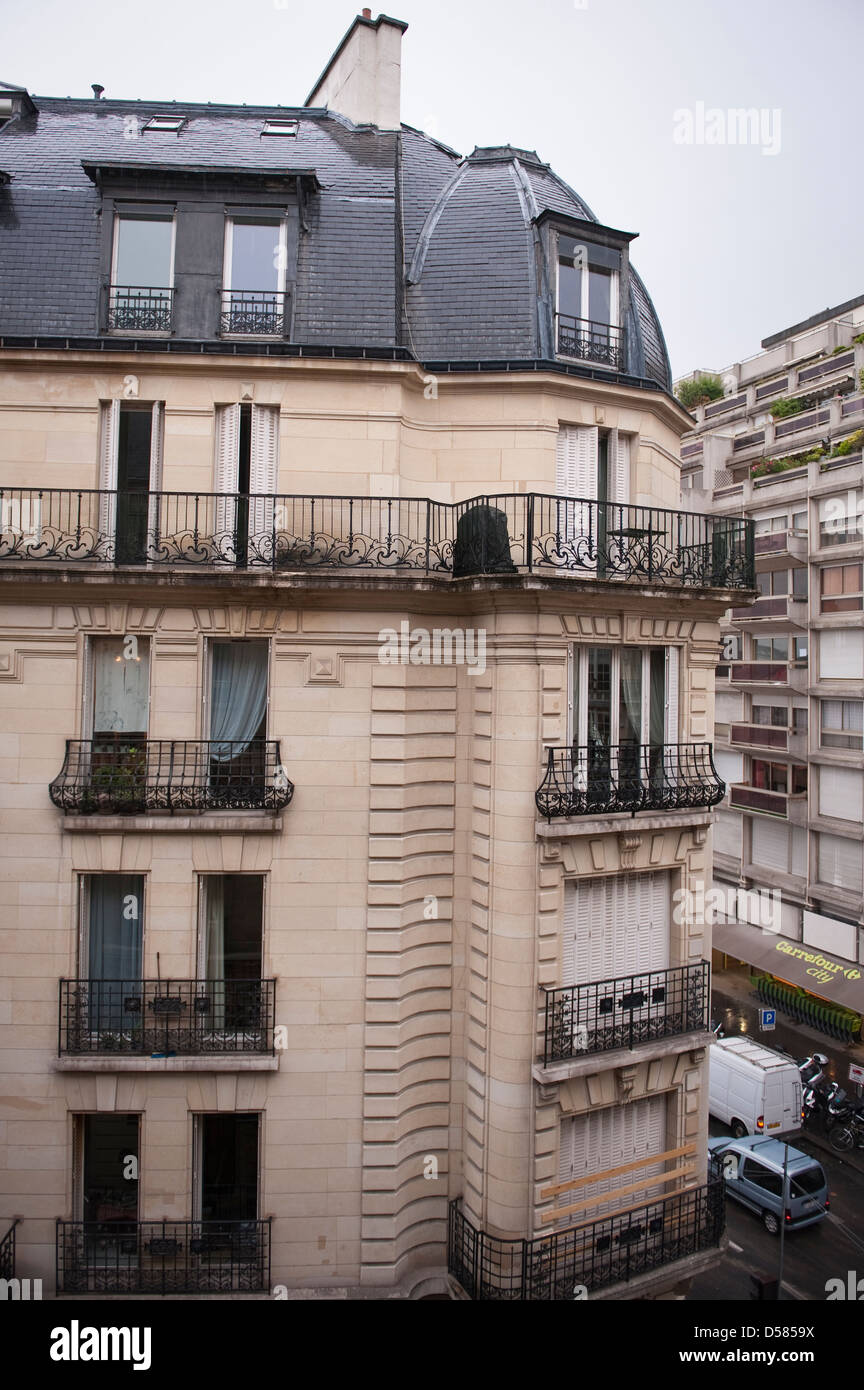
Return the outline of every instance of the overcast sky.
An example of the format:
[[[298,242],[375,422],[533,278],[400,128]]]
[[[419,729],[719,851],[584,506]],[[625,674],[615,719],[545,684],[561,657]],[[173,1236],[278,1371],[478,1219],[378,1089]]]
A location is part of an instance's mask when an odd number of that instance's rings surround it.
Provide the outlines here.
[[[463,154],[477,145],[508,143],[536,150],[607,224],[640,234],[631,254],[659,310],[676,376],[697,367],[721,368],[758,351],[762,337],[864,292],[861,67],[864,9],[860,0],[495,0],[395,0],[394,16],[410,24],[403,41],[402,120],[428,131]],[[302,103],[359,8],[339,0],[151,0],[131,5],[109,0],[0,0],[4,34],[1,78],[38,94],[90,96],[90,83],[101,82],[107,97],[297,105]],[[743,107],[762,112],[755,144],[730,144],[728,112]]]

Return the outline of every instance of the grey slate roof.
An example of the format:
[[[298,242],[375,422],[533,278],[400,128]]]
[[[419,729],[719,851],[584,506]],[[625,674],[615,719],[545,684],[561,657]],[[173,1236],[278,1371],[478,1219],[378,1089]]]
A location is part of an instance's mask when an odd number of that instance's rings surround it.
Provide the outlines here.
[[[312,346],[404,347],[423,361],[547,359],[549,332],[542,330],[542,284],[537,283],[533,220],[546,211],[596,221],[588,206],[534,153],[505,147],[475,151],[466,159],[409,126],[398,133],[357,126],[335,112],[309,108],[263,107],[33,97],[38,113],[18,116],[0,127],[0,167],[11,179],[0,187],[0,335],[98,335],[101,195],[81,163],[197,166],[214,169],[314,170],[320,187],[306,203],[307,232],[301,236],[295,293],[293,341]],[[628,373],[671,390],[668,358],[656,313],[640,278],[632,270]],[[157,114],[181,115],[186,119],[181,133],[140,132],[145,120]],[[267,119],[298,118],[297,137],[261,137]]]

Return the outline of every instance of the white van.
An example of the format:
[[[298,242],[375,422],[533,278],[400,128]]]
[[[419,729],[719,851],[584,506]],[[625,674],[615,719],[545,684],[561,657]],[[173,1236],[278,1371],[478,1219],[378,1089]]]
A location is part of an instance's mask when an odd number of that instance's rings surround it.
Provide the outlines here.
[[[709,1113],[730,1126],[735,1137],[740,1138],[747,1134],[772,1136],[799,1131],[802,1125],[802,1088],[799,1070],[792,1060],[745,1037],[734,1037],[712,1042],[709,1051]]]

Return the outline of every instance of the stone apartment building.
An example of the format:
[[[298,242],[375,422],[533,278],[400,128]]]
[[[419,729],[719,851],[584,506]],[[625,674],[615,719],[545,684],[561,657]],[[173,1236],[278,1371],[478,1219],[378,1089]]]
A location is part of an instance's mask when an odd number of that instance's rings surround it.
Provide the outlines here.
[[[717,671],[715,763],[729,790],[718,813],[714,844],[719,916],[714,942],[718,965],[740,966],[755,979],[761,1000],[836,1039],[859,1038],[864,1010],[862,892],[864,617],[862,613],[862,513],[864,509],[864,295],[765,338],[760,352],[721,373],[726,395],[697,409],[697,426],[682,442],[684,505],[703,507],[716,517],[734,516],[754,519],[757,602],[751,607],[733,606],[724,623],[724,658]]]
[[[712,808],[722,794],[710,750],[721,615],[752,590],[752,525],[681,511],[679,441],[690,420],[674,399],[661,326],[630,258],[631,234],[606,226],[534,152],[501,145],[461,157],[399,119],[401,22],[358,16],[303,106],[269,108],[34,96],[10,86],[0,92],[0,359],[4,919],[0,1019],[0,1232],[6,1264],[58,1294],[272,1297],[272,1291],[489,1298],[656,1297],[715,1259],[723,1225],[722,1190],[706,1171],[707,930],[674,903],[709,874]]]

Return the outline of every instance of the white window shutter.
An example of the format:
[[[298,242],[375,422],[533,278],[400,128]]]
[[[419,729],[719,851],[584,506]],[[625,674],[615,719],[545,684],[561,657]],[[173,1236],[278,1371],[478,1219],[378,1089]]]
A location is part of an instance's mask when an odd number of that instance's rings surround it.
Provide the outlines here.
[[[751,855],[753,863],[784,872],[789,872],[789,826],[785,823],[757,815],[752,817],[751,842]]]
[[[218,557],[230,561],[235,559],[235,537],[237,514],[237,495],[239,475],[239,442],[240,404],[216,406],[216,440],[214,492],[220,495],[216,499],[214,523],[214,543]]]
[[[818,875],[821,882],[835,886],[855,894],[860,894],[862,885],[862,846],[860,841],[827,834],[818,834]]]
[[[272,544],[270,540],[275,522],[275,494],[277,489],[279,412],[278,406],[252,406],[250,476],[250,494],[260,499],[249,504],[249,559],[271,559]]]
[[[116,518],[116,495],[118,475],[118,453],[120,400],[101,403],[100,414],[99,476],[98,486],[100,490],[99,503],[99,535],[110,543],[110,558],[114,557]]]
[[[608,472],[607,495],[609,503],[624,506],[630,502],[631,437],[616,430],[610,432],[607,458],[608,462],[607,466]]]
[[[675,781],[680,774],[679,750],[668,746],[680,744],[682,740],[680,722],[679,690],[680,682],[680,652],[678,647],[670,646],[665,649],[665,700],[664,739],[667,749],[664,759],[669,779]]]
[[[819,815],[859,822],[864,818],[864,801],[862,795],[862,774],[859,770],[821,766],[819,770]]]
[[[597,529],[596,507],[587,504],[596,501],[598,486],[598,432],[596,427],[566,425],[559,428],[556,461],[556,496],[580,501],[576,503],[569,503],[558,510],[557,523],[559,541],[570,548],[585,538],[590,538],[591,549],[596,555]],[[593,567],[589,555],[580,547],[579,572],[589,572]]]
[[[153,560],[158,558],[165,518],[165,511],[160,494],[162,490],[165,409],[163,402],[155,402],[152,409],[150,467],[149,487],[151,493],[148,508],[148,559]]]

